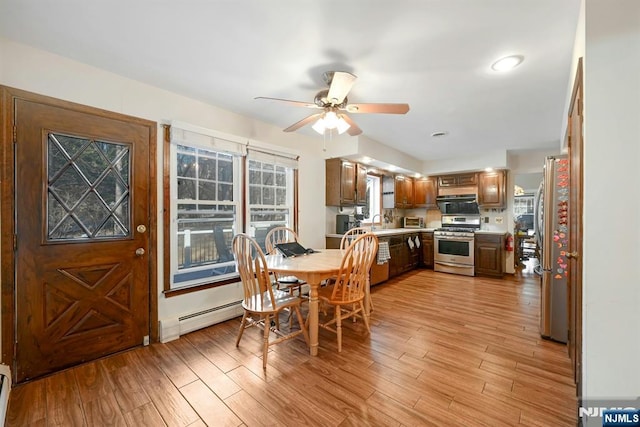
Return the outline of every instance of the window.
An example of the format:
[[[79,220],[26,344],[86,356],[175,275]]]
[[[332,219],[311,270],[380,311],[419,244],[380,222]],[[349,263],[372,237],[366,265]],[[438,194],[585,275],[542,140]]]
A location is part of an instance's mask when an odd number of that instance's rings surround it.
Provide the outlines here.
[[[516,196],[514,199],[514,216],[517,217],[523,214],[534,214],[534,195],[528,195]]]
[[[294,206],[294,170],[297,165],[297,161],[286,157],[270,155],[265,152],[249,149],[247,162],[248,208],[248,233],[254,237],[264,251],[264,243],[266,235],[272,228],[279,226],[285,226],[293,228]]]
[[[367,203],[363,210],[364,219],[363,222],[367,223],[371,223],[374,216],[381,214],[381,177],[376,175],[367,175],[367,184],[366,197]],[[378,216],[376,220],[382,221],[382,219]]]
[[[254,237],[263,247],[266,234],[273,227],[283,225],[294,228],[295,216],[295,183],[297,159],[251,148],[247,150],[245,143],[233,141],[233,137],[221,138],[214,132],[186,125],[165,128],[165,166],[164,189],[169,201],[165,214],[164,254],[165,274],[165,293],[177,293],[236,281],[238,276],[231,246],[234,234],[246,232]]]

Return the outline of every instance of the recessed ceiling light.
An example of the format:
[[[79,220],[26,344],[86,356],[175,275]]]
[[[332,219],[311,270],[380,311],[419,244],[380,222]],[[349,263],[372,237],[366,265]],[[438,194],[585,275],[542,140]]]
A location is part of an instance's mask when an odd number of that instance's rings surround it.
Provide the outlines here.
[[[491,167],[486,167],[485,170],[487,172],[492,172],[495,170]]]
[[[494,71],[503,72],[511,70],[520,64],[524,60],[524,56],[520,55],[511,55],[513,56],[508,56],[500,59],[493,63],[491,67]]]
[[[389,165],[388,168],[388,170],[392,172],[397,170],[397,167],[393,165]]]
[[[372,160],[372,159],[366,156],[362,158],[361,162],[367,164],[371,162]]]
[[[431,136],[435,138],[438,137],[442,137],[447,135],[449,133],[446,131],[437,131],[432,133]]]

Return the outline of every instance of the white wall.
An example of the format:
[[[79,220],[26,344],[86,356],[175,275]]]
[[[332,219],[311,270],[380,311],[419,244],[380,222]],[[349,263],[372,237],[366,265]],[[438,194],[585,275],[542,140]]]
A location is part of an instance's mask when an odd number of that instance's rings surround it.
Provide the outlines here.
[[[281,129],[139,82],[135,81],[62,57],[0,38],[0,84],[108,110],[152,120],[159,123],[170,120],[178,120],[210,129],[294,149],[300,152],[299,171],[300,184],[299,225],[301,238],[308,246],[323,247],[325,230],[316,224],[323,224],[325,219],[324,211],[325,171],[322,139],[306,137],[299,134],[283,133]],[[158,310],[159,320],[171,319],[218,305],[239,300],[238,286],[233,285],[165,299],[161,291],[163,287],[159,282]],[[162,252],[162,149],[162,132],[158,128],[158,208],[159,264],[158,275],[160,281],[163,277]]]
[[[585,0],[586,31],[584,57],[585,73],[584,181],[583,326],[583,390],[585,398],[602,397],[640,397],[640,128],[640,2],[636,0]]]

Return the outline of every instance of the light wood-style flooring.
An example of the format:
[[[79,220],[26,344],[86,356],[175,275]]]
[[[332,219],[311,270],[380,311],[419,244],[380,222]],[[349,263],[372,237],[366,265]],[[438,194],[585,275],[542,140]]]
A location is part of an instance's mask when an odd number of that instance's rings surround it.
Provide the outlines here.
[[[362,322],[347,322],[344,332],[343,353],[337,354],[335,335],[321,330],[319,357],[310,357],[302,337],[272,346],[266,373],[262,371],[260,329],[247,329],[239,348],[234,347],[240,319],[235,319],[186,335],[175,341],[138,348],[13,388],[11,395],[6,426],[100,426],[104,425],[139,426],[247,426],[270,425],[297,426],[426,426],[430,425],[487,426],[535,425],[540,426],[576,426],[576,395],[566,346],[539,338],[539,278],[526,270],[505,279],[471,278],[417,269],[373,288],[372,334],[366,336]]]

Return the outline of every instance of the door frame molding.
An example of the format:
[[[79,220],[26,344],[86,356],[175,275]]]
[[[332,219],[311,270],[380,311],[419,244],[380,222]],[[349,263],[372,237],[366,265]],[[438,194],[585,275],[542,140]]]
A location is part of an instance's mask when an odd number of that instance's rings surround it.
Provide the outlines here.
[[[1,362],[14,368],[15,352],[15,289],[16,265],[14,245],[15,227],[15,154],[14,133],[15,125],[14,104],[16,99],[20,99],[79,112],[91,114],[110,119],[144,126],[149,129],[149,253],[149,333],[151,342],[158,342],[158,332],[157,221],[157,123],[152,121],[75,103],[6,86],[0,85],[0,263],[0,275],[1,343],[2,347]]]

